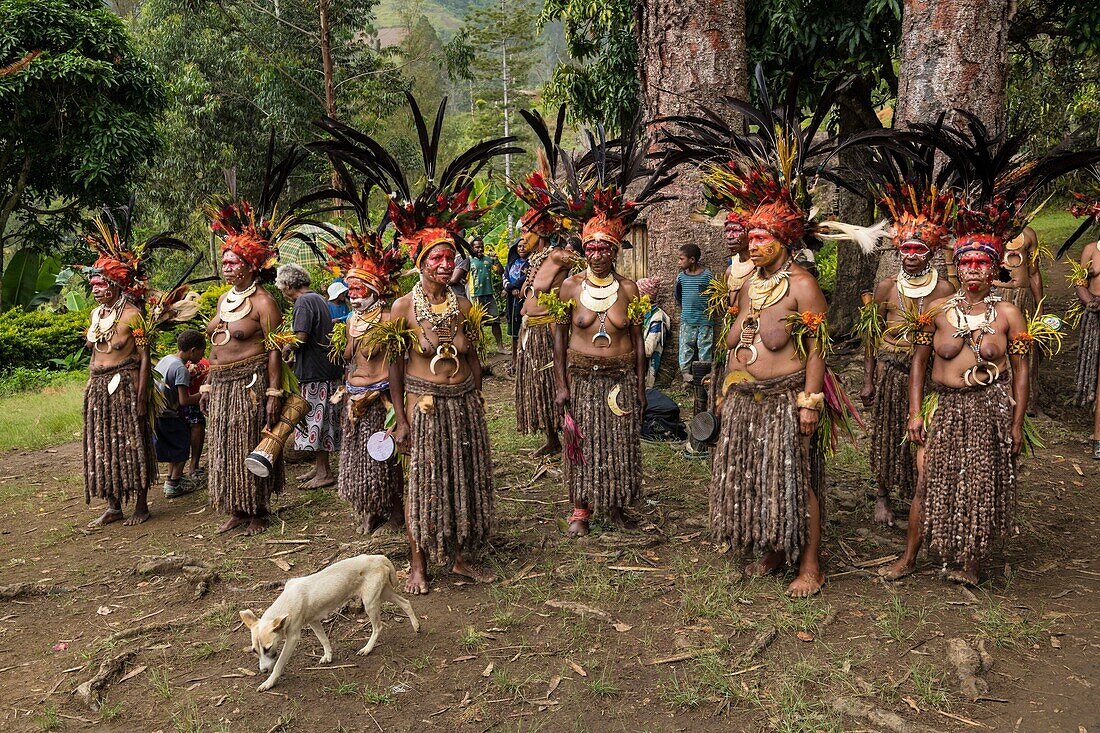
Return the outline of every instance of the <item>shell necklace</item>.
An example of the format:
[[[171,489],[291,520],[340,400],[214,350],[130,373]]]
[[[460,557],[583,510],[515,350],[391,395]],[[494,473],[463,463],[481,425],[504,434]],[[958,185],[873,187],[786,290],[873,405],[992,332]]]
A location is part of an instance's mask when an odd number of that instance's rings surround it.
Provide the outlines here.
[[[348,335],[353,338],[360,338],[381,321],[383,310],[383,304],[379,302],[361,313],[353,312],[349,319],[348,330]]]
[[[534,298],[537,294],[534,283],[538,272],[541,266],[551,254],[551,248],[545,244],[543,249],[529,257],[525,269],[525,275],[524,286],[522,292],[524,298]]]
[[[897,289],[900,297],[905,297],[911,300],[917,300],[925,297],[932,293],[938,284],[938,272],[929,264],[925,270],[915,275],[910,275],[903,270],[899,271],[897,279]]]
[[[126,296],[122,294],[117,301],[109,307],[104,304],[92,311],[91,321],[86,333],[87,341],[93,344],[93,348],[101,353],[108,353],[118,319],[125,308]],[[105,350],[100,348],[101,343],[106,346]]]
[[[614,304],[618,301],[620,284],[613,274],[604,277],[596,276],[589,267],[585,273],[585,278],[582,282],[579,300],[581,305],[587,309],[597,314],[599,325],[598,331],[592,338],[592,343],[596,344],[601,339],[606,341],[603,347],[611,347],[612,339],[606,330],[606,321],[607,313]]]
[[[453,344],[457,329],[455,324],[461,314],[456,294],[449,288],[445,289],[445,300],[439,304],[432,304],[428,300],[422,284],[418,282],[411,291],[415,317],[419,323],[427,322],[437,337],[437,347],[428,367],[434,376],[439,361],[453,361],[454,368],[450,376],[455,376],[461,368],[457,350]]]
[[[986,306],[985,313],[976,316],[969,314],[975,303],[968,303],[964,309],[962,304],[967,301],[959,294],[953,300],[953,308],[949,313],[949,319],[956,328],[954,337],[963,339],[974,355],[976,362],[975,366],[966,370],[963,375],[964,383],[968,386],[988,386],[996,382],[1000,375],[999,367],[995,364],[984,360],[980,352],[981,343],[985,335],[995,333],[992,323],[996,320],[996,303],[1000,301],[1000,297],[990,294],[983,301]]]
[[[257,290],[258,282],[254,280],[250,286],[242,291],[237,290],[236,286],[226,293],[219,306],[218,316],[225,323],[231,323],[241,320],[249,314],[252,308],[250,298]]]
[[[762,310],[779,302],[789,291],[789,278],[791,274],[791,263],[790,259],[782,268],[770,277],[764,278],[760,269],[755,271],[748,283],[749,291],[750,312],[744,319],[739,340],[733,351],[734,359],[742,348],[750,352],[746,365],[752,365],[758,358],[758,352],[755,344],[760,328],[759,314]]]

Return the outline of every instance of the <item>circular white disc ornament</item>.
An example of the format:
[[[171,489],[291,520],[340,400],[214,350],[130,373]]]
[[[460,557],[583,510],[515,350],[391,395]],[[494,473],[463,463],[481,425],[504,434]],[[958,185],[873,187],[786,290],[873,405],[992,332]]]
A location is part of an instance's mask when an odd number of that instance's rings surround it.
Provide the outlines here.
[[[371,458],[379,462],[384,462],[394,455],[396,448],[393,438],[386,431],[377,431],[370,435],[367,442],[367,451]]]

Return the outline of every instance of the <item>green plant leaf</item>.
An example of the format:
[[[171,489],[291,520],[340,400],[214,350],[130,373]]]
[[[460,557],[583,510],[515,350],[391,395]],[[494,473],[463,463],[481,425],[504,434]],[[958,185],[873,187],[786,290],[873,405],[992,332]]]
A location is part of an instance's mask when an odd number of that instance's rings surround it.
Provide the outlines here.
[[[21,249],[14,253],[4,273],[2,284],[2,300],[5,307],[25,306],[30,302],[36,292],[40,265],[40,257],[38,253],[29,249]]]

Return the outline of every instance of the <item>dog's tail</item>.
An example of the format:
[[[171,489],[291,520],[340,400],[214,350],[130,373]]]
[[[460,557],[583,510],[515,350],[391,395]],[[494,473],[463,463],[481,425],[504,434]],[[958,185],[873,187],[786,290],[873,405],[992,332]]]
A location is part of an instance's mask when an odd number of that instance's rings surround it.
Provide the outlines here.
[[[391,588],[397,590],[399,586],[395,566],[389,558],[385,558],[389,583]]]

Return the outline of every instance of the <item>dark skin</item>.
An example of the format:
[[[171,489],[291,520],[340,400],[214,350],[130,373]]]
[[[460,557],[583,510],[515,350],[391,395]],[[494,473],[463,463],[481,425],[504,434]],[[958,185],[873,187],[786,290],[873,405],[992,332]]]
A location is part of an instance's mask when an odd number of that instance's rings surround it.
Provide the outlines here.
[[[148,347],[139,347],[131,331],[131,326],[141,314],[137,307],[127,301],[120,315],[109,343],[96,345],[90,342],[85,343],[92,353],[90,365],[94,367],[114,367],[136,356],[140,362],[137,370],[130,370],[124,377],[132,378],[137,394],[137,414],[139,421],[144,421],[148,413],[148,384],[151,365]],[[151,517],[147,501],[147,491],[145,487],[138,487],[134,510],[130,517],[126,519],[120,501],[108,499],[108,507],[100,517],[90,523],[90,527],[98,527],[122,520],[125,526],[141,524]],[[99,305],[108,308],[117,303],[122,294],[122,288],[116,283],[100,275],[94,275],[90,281],[93,297]]]
[[[473,378],[475,389],[480,393],[482,386],[482,369],[474,347],[458,323],[453,345],[458,353],[457,370],[451,361],[441,362],[437,369],[438,374],[432,374],[430,365],[438,344],[438,337],[428,322],[417,322],[411,294],[397,299],[392,306],[388,320],[404,319],[415,332],[417,345],[409,351],[405,359],[399,359],[389,366],[390,391],[395,410],[395,424],[392,435],[400,451],[408,453],[409,422],[408,411],[417,405],[420,395],[405,392],[406,374],[437,384],[460,384],[469,378]],[[435,245],[425,252],[420,261],[420,281],[429,303],[437,305],[446,302],[447,289],[453,274],[456,251],[452,243],[444,242]],[[429,593],[429,580],[426,556],[413,539],[410,523],[406,514],[407,535],[410,547],[410,572],[405,588],[406,593],[417,595]],[[481,568],[462,553],[456,553],[452,568],[453,573],[481,582],[488,582],[496,578],[493,574]],[[462,321],[467,317],[472,303],[461,296],[458,300]]]
[[[379,294],[370,288],[362,279],[349,277],[347,281],[349,289],[349,301],[352,311],[348,318],[348,341],[343,354],[346,367],[346,379],[352,386],[365,387],[388,379],[389,368],[385,353],[370,353],[364,339],[356,338],[353,332],[359,327],[359,318],[365,314],[377,312],[377,308],[382,304]],[[390,510],[389,520],[382,526],[395,531],[400,529],[404,513],[401,490]],[[371,528],[365,523],[357,530],[364,534],[370,532]],[[390,318],[389,309],[382,309],[382,319]]]
[[[314,452],[313,466],[310,471],[298,478],[305,483],[304,488],[311,489],[324,488],[335,484],[336,480],[331,470],[328,451],[318,450]],[[308,287],[293,289],[280,287],[280,291],[290,302],[295,302],[304,294],[314,292]],[[299,346],[298,344],[286,344],[283,348],[283,360],[289,360],[290,356]],[[310,335],[302,330],[295,333],[300,343],[305,343]]]
[[[523,301],[524,297],[521,289],[515,289],[509,290],[506,283],[502,293],[504,297],[510,299]],[[511,336],[511,362],[512,368],[514,371],[517,357],[518,334],[513,333]],[[527,251],[525,241],[521,238],[517,245],[517,256],[522,259],[527,257]]]
[[[926,331],[934,335],[932,345],[916,346],[910,373],[908,439],[917,446],[924,446],[926,437],[924,421],[919,414],[924,395],[924,386],[929,358],[935,353],[931,380],[947,387],[960,388],[966,386],[963,374],[977,363],[975,356],[962,339],[954,336],[955,326],[949,319],[950,308],[942,308]],[[983,360],[995,364],[1002,372],[1011,366],[1012,378],[1013,415],[1011,433],[1013,455],[1018,455],[1022,446],[1022,429],[1029,393],[1029,360],[1022,355],[1007,355],[1009,341],[1026,330],[1026,323],[1020,310],[1006,301],[996,304],[996,319],[991,325],[995,332],[984,336],[979,349]],[[978,315],[985,312],[984,298],[988,295],[992,286],[995,269],[993,261],[986,255],[979,253],[966,253],[957,260],[956,265],[966,302],[972,305],[971,314]],[[902,557],[884,570],[881,576],[888,580],[896,580],[913,572],[923,539],[923,495],[918,481],[918,489],[910,506],[906,547]],[[949,573],[949,580],[975,586],[979,579],[979,562],[975,557]],[[918,470],[923,470],[923,453],[918,451]]]
[[[279,351],[267,351],[264,341],[265,335],[280,326],[282,316],[274,299],[262,287],[258,287],[250,297],[252,311],[245,317],[228,325],[229,340],[223,343],[225,336],[217,336],[218,344],[212,343],[209,360],[212,366],[231,363],[267,353],[267,375],[269,385],[279,385],[281,381],[281,359]],[[258,272],[231,250],[223,252],[222,269],[223,279],[240,291],[246,290],[257,280]],[[245,535],[254,535],[264,531],[268,522],[267,511],[266,507],[254,515],[236,511],[218,528],[217,533],[223,533],[246,524]],[[278,420],[283,400],[281,396],[266,396],[265,413],[267,428],[273,427]],[[212,335],[223,326],[220,316],[216,313],[206,328],[208,335]],[[209,396],[203,393],[200,397],[200,409],[209,416]],[[215,414],[211,419],[220,419]]]
[[[1086,285],[1075,287],[1076,295],[1087,310],[1092,311],[1100,310],[1100,241],[1085,245],[1079,262],[1088,272],[1088,281]],[[1100,440],[1100,398],[1094,403],[1093,429],[1092,440]]]
[[[571,271],[574,259],[566,250],[559,248],[553,250],[534,275],[533,280],[529,279],[524,286],[524,292],[520,294],[524,301],[521,313],[525,316],[532,317],[545,316],[547,312],[545,307],[538,302],[538,295],[560,288]],[[522,246],[527,253],[528,259],[550,247],[549,239],[525,228],[522,233]],[[561,452],[561,444],[559,436],[555,430],[547,428],[545,444],[535,451],[534,457],[555,455]]]
[[[887,278],[878,284],[874,293],[874,299],[880,320],[884,324],[884,331],[903,322],[902,314],[898,306],[897,275]],[[923,272],[931,262],[935,251],[922,242],[911,240],[897,246],[902,269],[913,276]],[[864,363],[864,382],[859,396],[865,408],[869,409],[874,405],[877,362],[875,353],[865,352]],[[890,486],[879,486],[874,509],[874,522],[894,526],[894,515],[890,502]],[[940,278],[933,292],[924,298],[924,311],[928,310],[931,303],[951,296],[956,290],[946,278]],[[884,333],[885,342],[900,349],[911,350],[911,344],[895,332]],[[913,302],[912,307],[916,308],[917,304]]]
[[[817,339],[807,338],[807,362],[800,361],[784,320],[788,314],[805,312],[824,313],[828,307],[816,279],[803,268],[792,262],[789,291],[781,300],[760,312],[760,329],[757,339],[757,359],[750,365],[751,353],[743,348],[730,351],[729,372],[743,371],[759,381],[795,373],[805,368],[804,392],[811,394],[823,392],[825,365]],[[819,560],[821,529],[821,514],[818,499],[811,490],[807,503],[809,529],[807,543],[801,548],[797,576],[785,592],[792,597],[808,597],[819,592],[825,581]],[[786,266],[791,256],[789,250],[765,229],[754,229],[749,232],[749,256],[767,278]],[[745,568],[746,575],[763,576],[776,571],[787,563],[785,552],[773,550]],[[739,343],[745,320],[751,313],[749,288],[744,287],[739,294],[739,314],[727,337],[727,346],[732,349]],[[802,407],[799,411],[800,434],[806,449],[820,419],[820,411]]]
[[[176,387],[178,404],[182,406],[199,405],[199,395],[191,395],[187,387],[180,385]],[[204,356],[205,346],[199,346],[189,350],[177,352],[176,356],[185,363],[198,361]],[[182,477],[187,461],[169,464],[168,480],[172,482],[178,482]]]
[[[995,286],[1001,288],[1007,297],[1013,289],[1027,288],[1036,304],[1036,313],[1041,316],[1041,302],[1044,297],[1044,288],[1041,274],[1037,265],[1033,258],[1039,245],[1037,232],[1030,227],[1025,227],[1018,236],[1007,245],[1002,264],[1009,275],[1008,281],[995,280]],[[1039,355],[1036,350],[1031,356],[1030,375],[1032,382],[1031,397],[1035,397],[1035,385],[1038,379],[1038,363]],[[1046,417],[1034,401],[1028,407],[1029,414]]]
[[[499,351],[503,348],[503,339],[502,328],[498,319],[490,327]],[[473,256],[479,259],[484,256],[484,243],[480,238],[476,238],[471,241],[471,249]],[[492,268],[492,273],[494,277],[499,277],[502,270],[500,263],[494,254]]]
[[[609,358],[633,353],[635,357],[635,369],[637,382],[636,409],[643,415],[646,408],[645,383],[646,359],[642,326],[630,324],[627,315],[628,303],[640,295],[636,283],[615,273],[614,266],[619,250],[618,244],[596,240],[585,243],[587,264],[593,275],[601,278],[612,276],[619,282],[618,300],[606,313],[604,328],[611,340],[600,338],[593,341],[600,328],[598,315],[580,304],[581,288],[588,274],[582,273],[569,277],[562,283],[559,294],[562,301],[576,301],[569,324],[553,324],[554,352],[555,404],[561,411],[568,411],[571,393],[567,368],[568,350],[585,355]],[[579,537],[588,534],[588,520],[571,521],[568,531],[569,537]],[[610,509],[609,519],[619,526],[629,527],[633,524],[618,507]],[[575,509],[590,510],[586,504],[578,502]]]

